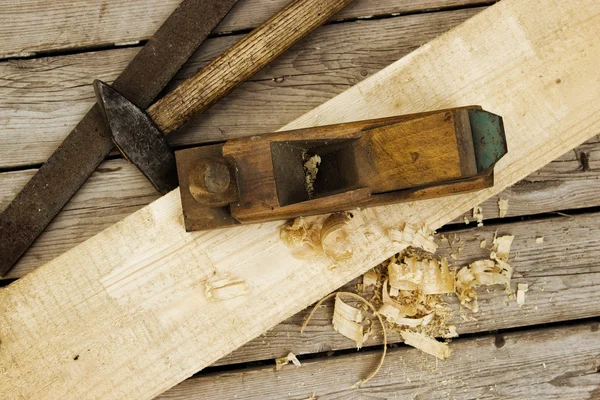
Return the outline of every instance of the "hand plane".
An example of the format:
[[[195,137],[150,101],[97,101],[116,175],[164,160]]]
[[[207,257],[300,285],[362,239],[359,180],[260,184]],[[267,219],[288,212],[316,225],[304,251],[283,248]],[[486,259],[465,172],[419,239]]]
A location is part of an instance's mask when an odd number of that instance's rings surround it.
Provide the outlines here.
[[[502,118],[475,106],[466,107],[267,134],[229,140],[223,143],[179,150],[175,154],[186,231],[202,230],[340,211],[436,197],[482,189],[493,185],[493,166],[508,152]]]

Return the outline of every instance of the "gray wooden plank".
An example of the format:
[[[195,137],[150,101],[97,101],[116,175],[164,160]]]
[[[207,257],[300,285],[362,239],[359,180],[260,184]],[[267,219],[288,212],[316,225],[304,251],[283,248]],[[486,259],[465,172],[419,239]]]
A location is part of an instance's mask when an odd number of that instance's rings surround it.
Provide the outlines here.
[[[0,3],[0,58],[30,56],[39,52],[60,51],[135,42],[148,39],[182,0],[91,0],[85,1],[23,0],[18,2],[8,1]],[[371,1],[367,0],[357,0],[353,4],[332,19],[336,21],[347,19],[366,18],[376,15],[397,14],[491,3],[481,0],[410,0],[406,1],[388,0]],[[290,0],[242,0],[215,30],[222,35],[232,31],[247,30],[258,25],[286,4]]]
[[[111,160],[102,164],[9,274],[6,278],[18,277],[52,259],[120,220],[159,197],[148,181],[130,164],[122,160]],[[576,149],[578,154],[586,153],[589,160],[588,169],[583,170],[574,152],[570,152],[530,176],[516,185],[505,190],[482,204],[485,218],[497,218],[498,212],[497,197],[509,199],[509,216],[522,216],[562,210],[597,206],[600,205],[600,141],[596,137]],[[0,173],[0,210],[5,208],[36,170]],[[463,224],[462,219],[457,219],[456,223]]]
[[[480,228],[466,228],[455,233],[463,240],[463,251],[455,262],[449,256],[452,251],[441,242],[438,254],[447,257],[453,266],[462,266],[476,260],[489,257],[489,250],[479,248],[480,241],[484,239],[490,244],[496,229],[499,235],[510,234],[515,235],[510,259],[515,271],[512,282],[513,292],[518,283],[529,283],[525,306],[519,308],[514,299],[509,299],[503,287],[497,286],[478,289],[480,310],[477,314],[464,309],[459,312],[459,305],[455,296],[447,297],[448,305],[455,310],[453,321],[459,334],[474,333],[600,316],[600,265],[597,261],[600,257],[600,212],[570,217],[559,217],[543,220],[512,223]],[[309,310],[299,313],[217,362],[221,365],[277,358],[285,355],[290,351],[296,354],[306,354],[355,348],[355,343],[334,331],[331,325],[333,302],[327,302],[314,315],[303,335],[299,331]],[[382,339],[381,335],[366,342],[365,346],[380,344]],[[388,342],[399,342],[401,338],[391,333]],[[354,291],[357,280],[343,287]],[[535,244],[535,238],[544,236],[544,244]]]
[[[301,367],[287,366],[278,372],[272,367],[258,367],[204,375],[189,379],[161,395],[160,400],[213,399],[305,399],[312,398],[321,400],[348,399],[548,399],[575,400],[600,398],[600,333],[597,322],[587,322],[569,326],[551,327],[505,334],[501,336],[489,335],[473,338],[457,339],[450,344],[453,354],[446,360],[437,362],[434,358],[406,346],[390,349],[380,373],[360,388],[352,388],[353,384],[370,372],[379,360],[380,350],[340,356],[315,358],[305,361]]]
[[[274,131],[408,53],[481,10],[481,8],[405,16],[380,20],[335,24],[320,28],[207,112],[169,139],[174,146],[197,144],[201,142],[222,140],[226,137],[244,136]],[[95,77],[110,83],[138,51],[137,47],[64,56],[0,63],[0,168],[13,168],[34,165],[45,161],[96,100],[91,85]],[[200,50],[177,78],[175,83],[190,75],[240,38],[236,35],[211,39],[204,43]]]

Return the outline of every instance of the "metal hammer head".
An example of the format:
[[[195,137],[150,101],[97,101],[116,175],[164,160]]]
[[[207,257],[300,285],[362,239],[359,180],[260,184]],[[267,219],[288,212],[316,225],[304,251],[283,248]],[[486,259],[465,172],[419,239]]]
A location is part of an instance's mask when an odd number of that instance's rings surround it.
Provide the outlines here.
[[[168,144],[164,136],[147,114],[108,85],[98,80],[94,80],[94,88],[98,103],[106,120],[109,131],[115,144],[125,158],[136,166],[150,181],[158,191],[164,194],[178,187],[175,156],[173,151]]]

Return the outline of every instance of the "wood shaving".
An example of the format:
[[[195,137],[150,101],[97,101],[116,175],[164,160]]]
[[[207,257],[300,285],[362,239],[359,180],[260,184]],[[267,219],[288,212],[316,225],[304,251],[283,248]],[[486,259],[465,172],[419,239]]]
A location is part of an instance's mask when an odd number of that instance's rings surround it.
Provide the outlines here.
[[[432,338],[416,332],[406,331],[401,331],[400,334],[406,344],[416,348],[426,353],[434,356],[442,360],[447,358],[450,356],[451,352],[447,344],[438,341]]]
[[[487,241],[485,239],[480,242],[480,247],[481,249],[485,249],[487,245]]]
[[[418,248],[420,248],[428,252],[433,253],[437,250],[437,244],[435,244],[434,239],[430,232],[423,228],[417,228],[414,226],[406,223],[402,230],[393,229],[388,230],[387,235],[392,241],[401,243]]]
[[[363,275],[363,288],[376,285],[378,280],[377,272],[373,269],[372,269]]]
[[[493,252],[494,256],[490,258],[497,259],[507,261],[510,251],[511,246],[514,239],[514,235],[506,235],[501,237],[495,237],[493,243]]]
[[[206,282],[205,295],[209,300],[226,300],[241,296],[247,295],[250,291],[249,286],[245,280],[233,279],[228,276],[222,277],[214,277]]]
[[[498,200],[499,216],[500,218],[504,218],[507,214],[508,208],[508,200],[506,199],[500,199]]]
[[[426,326],[430,323],[435,316],[435,314],[431,313],[423,317],[419,318],[412,318],[402,317],[400,309],[393,305],[389,304],[385,304],[379,308],[378,312],[385,317],[386,317],[387,321],[395,324],[401,326],[415,327]]]
[[[512,234],[500,237],[494,237],[493,246],[494,251],[491,252],[490,259],[479,260],[472,263],[467,267],[461,268],[456,275],[456,293],[462,305],[476,312],[478,311],[477,295],[475,289],[482,285],[490,286],[500,284],[505,286],[507,291],[510,291],[510,280],[512,276],[513,270],[512,266],[507,262],[509,256],[510,248],[514,237]]]
[[[470,221],[466,215],[464,217],[463,215],[463,220],[466,225],[467,225],[471,222]]]
[[[291,361],[296,367],[300,367],[302,365],[294,353],[290,352],[287,356],[275,359],[276,365],[276,370],[280,370],[284,367],[282,366],[289,364]]]
[[[280,239],[289,247],[298,247],[306,245],[313,249],[321,247],[320,238],[320,227],[314,224],[309,225],[303,217],[298,217],[280,228]]]
[[[341,261],[350,259],[353,253],[352,246],[348,239],[349,233],[346,226],[351,219],[350,213],[344,212],[332,214],[324,221],[320,231],[320,240],[323,251],[328,257],[334,261]]]
[[[321,159],[319,155],[313,155],[312,157],[308,157],[308,154],[305,152],[302,154],[304,162],[305,182],[305,186],[309,199],[312,199],[314,196],[314,183],[316,180],[318,172],[318,167],[321,163]]]
[[[544,242],[544,237],[537,237],[535,240],[536,244],[543,244]]]
[[[418,260],[417,257],[405,257],[402,263],[399,264],[390,262],[388,266],[388,271],[390,286],[399,290],[420,290],[425,294],[434,294],[453,293],[455,284],[454,275],[450,273],[447,258]]]
[[[378,364],[374,371],[373,371],[365,378],[359,381],[354,385],[359,387],[375,376],[378,372],[383,364],[387,351],[387,331],[381,316],[370,302],[361,296],[350,292],[338,292],[336,293],[332,293],[318,301],[312,310],[309,314],[301,328],[301,333],[303,333],[309,321],[314,314],[314,313],[323,302],[335,296],[337,305],[337,298],[342,295],[349,296],[362,302],[370,309],[380,322],[383,334],[383,350],[382,355]],[[334,319],[335,317],[335,308],[334,310]]]
[[[477,206],[473,208],[473,218],[477,221],[477,225],[478,227],[482,227],[483,225],[483,210],[481,206]]]
[[[525,294],[528,290],[528,284],[526,283],[518,283],[517,286],[517,290],[516,301],[518,306],[520,307],[524,305],[525,303]]]

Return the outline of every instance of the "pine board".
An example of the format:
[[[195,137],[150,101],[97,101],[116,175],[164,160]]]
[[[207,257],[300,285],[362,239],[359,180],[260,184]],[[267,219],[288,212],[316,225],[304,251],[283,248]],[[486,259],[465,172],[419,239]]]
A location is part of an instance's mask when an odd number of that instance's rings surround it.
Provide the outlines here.
[[[405,16],[380,20],[336,24],[318,28],[277,60],[208,111],[177,133],[169,136],[172,145],[177,146],[219,141],[234,137],[265,133],[276,130],[398,59],[481,10],[473,9]],[[20,168],[44,162],[95,102],[92,81],[97,78],[110,83],[137,53],[137,47],[27,60],[19,60],[0,63],[0,128],[3,139],[0,143],[0,168]],[[175,84],[192,74],[237,41],[241,35],[231,35],[207,40],[175,79]]]
[[[368,374],[379,360],[380,351],[362,352],[357,354],[309,359],[300,367],[287,366],[278,372],[272,367],[260,367],[206,375],[190,379],[168,391],[157,399],[164,400],[237,399],[241,400],[262,399],[307,399],[311,397],[321,400],[361,399],[433,399],[465,400],[470,399],[515,399],[576,400],[600,398],[600,375],[597,370],[600,363],[600,335],[597,322],[588,322],[569,326],[552,327],[498,335],[487,335],[473,338],[457,339],[450,344],[453,353],[448,360],[436,362],[434,357],[404,346],[388,350],[384,365],[378,375],[360,389],[352,388],[353,384]]]
[[[65,252],[158,198],[158,194],[151,185],[137,170],[134,166],[121,159],[106,161],[92,176],[6,277],[10,279],[19,277]],[[575,151],[570,151],[519,182],[487,200],[481,204],[485,220],[498,218],[498,198],[509,199],[509,209],[506,217],[523,216],[572,209],[600,206],[600,140],[596,137],[579,146]],[[0,211],[6,206],[36,170],[10,172],[0,174]],[[581,163],[581,154],[585,154],[588,161],[585,169]],[[460,224],[464,223],[462,216],[452,222]],[[473,221],[472,212],[468,211],[465,216]]]
[[[8,368],[0,378],[0,389],[11,396],[48,397],[151,398],[218,359],[399,250],[401,246],[387,238],[386,231],[407,222],[437,228],[594,135],[600,127],[600,108],[596,99],[600,83],[589,79],[596,71],[600,43],[594,40],[600,17],[600,5],[593,1],[568,3],[552,0],[518,1],[504,0],[430,43],[290,124],[286,128],[345,121],[366,116],[375,117],[475,102],[504,116],[511,153],[497,165],[496,187],[467,195],[355,212],[348,241],[364,244],[355,248],[352,259],[332,269],[330,260],[319,258],[309,261],[296,259],[278,238],[278,222],[198,234],[184,234],[177,194],[176,190],[0,291],[0,337],[2,341],[0,360]],[[208,302],[202,294],[202,281],[217,271],[248,280],[252,293],[226,302]]]
[[[0,58],[29,56],[39,53],[91,48],[104,46],[128,44],[148,39],[182,0],[87,0],[83,1],[23,0],[18,2],[10,1],[0,3],[0,35],[1,40]],[[336,21],[392,14],[405,13],[489,3],[481,0],[410,0],[406,1],[388,0],[358,0],[332,19]],[[233,31],[247,30],[257,26],[288,3],[290,0],[241,0],[214,32],[220,34],[226,34]]]

